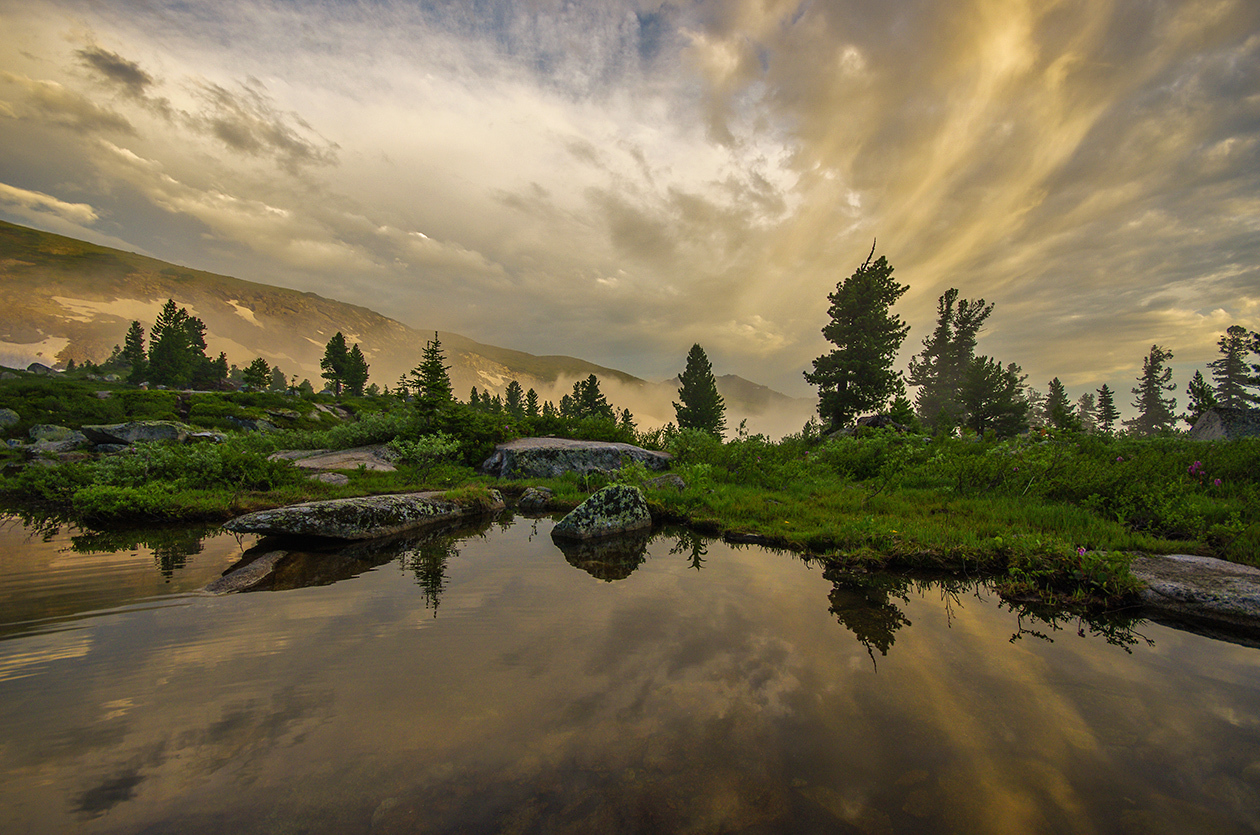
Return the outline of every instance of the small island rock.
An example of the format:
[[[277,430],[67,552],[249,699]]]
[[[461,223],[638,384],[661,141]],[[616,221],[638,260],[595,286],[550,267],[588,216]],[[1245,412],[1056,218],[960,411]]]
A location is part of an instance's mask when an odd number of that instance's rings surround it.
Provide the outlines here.
[[[505,503],[496,491],[491,491],[490,506],[459,503],[444,498],[441,492],[426,492],[410,494],[393,494],[309,502],[246,514],[228,521],[223,527],[234,532],[282,536],[308,536],[350,540],[371,539],[502,509]]]
[[[596,492],[562,519],[552,530],[552,536],[556,538],[585,540],[611,536],[652,527],[652,521],[644,496],[638,488],[622,484],[612,484]]]

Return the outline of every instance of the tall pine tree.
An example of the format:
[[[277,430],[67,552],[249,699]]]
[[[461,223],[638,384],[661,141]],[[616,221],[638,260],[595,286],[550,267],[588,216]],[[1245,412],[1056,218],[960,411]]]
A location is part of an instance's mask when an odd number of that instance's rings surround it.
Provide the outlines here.
[[[673,402],[679,429],[698,429],[721,439],[726,429],[724,400],[719,394],[709,360],[699,343],[693,345],[688,354],[685,369],[679,378],[679,402]]]
[[[1219,405],[1215,393],[1200,371],[1196,370],[1186,389],[1188,397],[1187,412],[1182,417],[1192,428],[1204,412]]]
[[[411,373],[411,386],[417,393],[417,405],[422,414],[430,416],[444,409],[453,399],[452,386],[437,332],[435,332],[432,340],[427,343],[422,355],[422,361]]]
[[[821,332],[837,348],[813,361],[813,371],[804,373],[805,380],[819,389],[818,414],[831,430],[842,428],[863,412],[883,409],[897,392],[898,376],[892,367],[895,356],[910,328],[899,317],[890,313],[890,308],[909,289],[892,278],[893,269],[883,255],[873,263],[874,245],[866,261],[849,277],[838,283],[835,292],[828,295],[830,320]]]
[[[346,377],[349,360],[349,352],[343,334],[339,331],[327,342],[325,352],[320,362],[321,372],[321,377],[327,380],[335,396],[341,395],[346,382]]]
[[[1217,404],[1228,408],[1243,408],[1260,401],[1259,397],[1247,390],[1254,383],[1249,372],[1247,357],[1250,349],[1248,332],[1243,326],[1234,325],[1229,327],[1217,343],[1221,356],[1208,364],[1214,383]]]
[[[1132,405],[1139,410],[1137,417],[1123,422],[1134,434],[1148,436],[1172,427],[1175,420],[1176,399],[1164,397],[1164,391],[1175,391],[1176,385],[1171,382],[1172,369],[1166,365],[1174,354],[1157,345],[1153,345],[1148,357],[1144,359],[1142,375],[1138,377],[1138,386],[1131,390],[1137,397]]]
[[[962,380],[973,360],[979,330],[993,310],[993,304],[986,305],[983,299],[972,301],[958,298],[959,290],[950,287],[938,300],[937,325],[932,335],[924,339],[924,348],[909,364],[909,384],[919,387],[915,400],[916,410],[924,424],[937,432],[948,432],[958,425],[962,416],[958,396]]]
[[[1114,395],[1106,383],[1096,391],[1098,395],[1096,417],[1098,426],[1101,431],[1108,434],[1112,432],[1114,427],[1120,416],[1114,402]]]

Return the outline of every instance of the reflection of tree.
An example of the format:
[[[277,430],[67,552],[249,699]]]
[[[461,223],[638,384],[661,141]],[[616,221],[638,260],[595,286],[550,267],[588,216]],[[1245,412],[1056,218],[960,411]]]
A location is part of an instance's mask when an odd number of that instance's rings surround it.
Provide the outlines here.
[[[426,608],[432,608],[434,618],[436,618],[441,595],[446,590],[448,561],[459,554],[452,538],[442,537],[424,543],[403,552],[401,558],[404,568],[412,571],[424,594]]]
[[[846,571],[838,567],[828,567],[823,576],[834,584],[829,596],[831,613],[835,615],[840,624],[848,628],[867,649],[874,663],[874,649],[886,656],[895,641],[895,632],[911,623],[890,598],[895,598],[905,602],[911,581],[907,578],[885,573],[861,574]]]
[[[195,527],[156,528],[114,531],[84,531],[71,537],[72,549],[76,552],[113,552],[143,548],[151,550],[155,564],[165,577],[171,577],[175,571],[183,569],[191,557],[203,551],[202,541],[213,531],[206,527]]]
[[[690,567],[699,571],[705,561],[704,558],[707,554],[707,543],[705,538],[696,533],[684,529],[674,533],[678,538],[677,543],[669,550],[671,555],[689,552]]]
[[[1101,637],[1109,644],[1120,647],[1127,653],[1132,653],[1131,647],[1142,641],[1153,647],[1155,642],[1135,629],[1146,620],[1136,615],[1121,613],[1080,614],[1045,604],[1013,601],[1003,601],[1003,606],[1016,615],[1016,631],[1009,640],[1013,643],[1027,636],[1053,643],[1049,633],[1062,631],[1074,624],[1077,637]]]

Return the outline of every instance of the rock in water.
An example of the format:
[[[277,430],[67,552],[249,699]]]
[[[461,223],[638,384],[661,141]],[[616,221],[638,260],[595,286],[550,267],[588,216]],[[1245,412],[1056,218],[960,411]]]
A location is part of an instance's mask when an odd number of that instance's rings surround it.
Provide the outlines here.
[[[640,461],[649,469],[664,470],[672,458],[666,453],[650,451],[629,444],[550,438],[525,438],[496,446],[495,451],[480,467],[483,473],[507,479],[536,478],[555,478],[569,471],[583,474],[591,472],[609,472],[619,470],[624,460]]]
[[[613,484],[602,489],[592,495],[560,521],[552,530],[552,537],[584,540],[617,535],[622,533],[650,528],[652,521],[644,496],[638,488],[621,484]]]
[[[246,514],[226,522],[224,528],[236,532],[283,536],[313,536],[349,540],[370,539],[503,509],[505,503],[496,491],[490,491],[492,500],[489,506],[457,503],[443,498],[440,492],[383,495],[310,502]]]

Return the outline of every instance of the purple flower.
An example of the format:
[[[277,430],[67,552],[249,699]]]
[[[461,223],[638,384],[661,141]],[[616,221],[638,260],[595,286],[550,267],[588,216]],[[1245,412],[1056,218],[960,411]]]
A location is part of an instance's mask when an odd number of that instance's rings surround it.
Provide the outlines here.
[[[1122,456],[1119,456],[1115,459],[1117,463],[1123,462],[1123,460],[1124,460]]]
[[[1084,556],[1086,553],[1086,549],[1083,547],[1078,547],[1077,552],[1078,556]]]
[[[1213,482],[1213,485],[1218,487],[1221,486],[1222,482],[1220,478],[1216,478]]]

